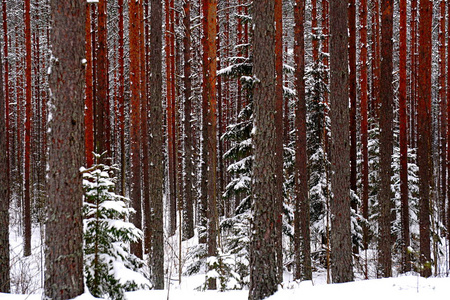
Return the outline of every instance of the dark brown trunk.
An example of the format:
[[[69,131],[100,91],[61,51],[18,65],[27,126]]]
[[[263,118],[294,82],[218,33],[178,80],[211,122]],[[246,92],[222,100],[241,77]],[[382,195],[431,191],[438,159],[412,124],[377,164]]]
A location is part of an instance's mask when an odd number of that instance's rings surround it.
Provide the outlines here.
[[[367,64],[367,52],[368,48],[367,41],[367,0],[362,0],[360,4],[360,37],[361,51],[360,58],[361,62],[360,81],[360,97],[361,101],[360,105],[361,117],[361,147],[362,157],[361,176],[362,194],[361,198],[362,202],[362,214],[364,219],[368,221],[369,203],[369,172],[368,149],[368,87]],[[368,250],[369,236],[368,227],[364,222],[363,227],[363,249]],[[366,279],[368,274],[366,273]]]
[[[3,77],[0,77],[0,168],[5,171],[0,172],[0,293],[10,293],[10,257],[9,234],[9,215],[10,193],[9,154],[7,132],[9,129],[7,126],[7,108],[8,103],[5,99],[3,89]],[[0,57],[0,71],[3,75],[3,64],[1,54]],[[3,2],[3,9],[7,5]]]
[[[84,292],[83,273],[83,252],[82,191],[82,177],[79,169],[84,163],[84,71],[84,67],[81,62],[85,55],[85,2],[81,1],[70,2],[54,0],[50,1],[52,23],[51,42],[53,57],[58,59],[52,61],[49,83],[52,92],[51,119],[49,126],[49,145],[47,195],[49,195],[47,210],[48,216],[46,226],[46,273],[44,287],[45,297],[52,299],[69,299],[77,297]]]
[[[380,277],[392,277],[392,260],[391,247],[392,243],[391,232],[391,186],[393,142],[393,77],[392,73],[393,69],[393,62],[392,58],[393,52],[392,30],[393,26],[393,4],[391,0],[382,0],[381,5],[382,16],[381,37],[381,62],[380,69],[382,74],[380,84],[380,153],[380,183],[379,200],[380,206],[379,229],[379,255],[378,260],[380,267]]]
[[[351,233],[350,216],[350,167],[348,162],[350,157],[348,92],[348,52],[347,3],[339,0],[330,0],[330,103],[331,107],[330,112],[332,138],[331,151],[331,184],[334,197],[331,201],[331,213],[334,217],[331,220],[331,240],[332,278],[334,283],[353,281]]]
[[[183,238],[188,239],[194,237],[194,223],[193,204],[194,198],[193,191],[194,175],[193,153],[192,149],[193,145],[192,141],[194,139],[192,127],[192,116],[192,101],[191,64],[191,38],[190,9],[191,5],[189,0],[185,0],[183,4],[184,15],[183,22],[185,32],[183,42],[184,50],[183,54],[184,64],[184,97],[185,101],[184,106],[184,128],[185,132],[184,145],[184,149],[185,153],[184,158],[185,172],[184,181],[184,217]]]
[[[277,201],[282,191],[277,189],[276,180],[272,179],[276,176],[278,168],[283,168],[279,164],[279,160],[272,154],[277,152],[276,140],[276,125],[273,116],[276,111],[276,100],[275,37],[274,14],[274,1],[262,0],[253,2],[253,75],[255,79],[254,88],[254,133],[253,137],[254,151],[252,197],[253,218],[252,223],[252,235],[250,245],[250,283],[249,300],[259,300],[265,298],[276,292],[279,279],[276,259],[278,251],[277,246],[281,246],[276,228],[278,219],[277,210]]]
[[[420,7],[419,38],[419,59],[418,110],[417,130],[418,138],[418,147],[419,187],[419,205],[420,253],[421,275],[425,277],[431,276],[431,261],[430,238],[430,186],[432,174],[431,169],[431,77],[431,62],[432,48],[431,44],[432,28],[432,2],[429,0],[420,0]]]
[[[25,17],[24,15],[25,22],[25,77],[26,81],[25,92],[25,141],[24,145],[25,149],[24,166],[24,256],[31,256],[31,176],[30,172],[31,166],[31,137],[32,115],[32,65],[31,30],[30,6],[31,6],[30,0],[25,0]]]
[[[152,219],[152,246],[150,255],[149,255],[151,271],[154,279],[153,282],[155,289],[164,289],[164,235],[163,212],[163,195],[164,167],[163,163],[164,157],[164,143],[162,93],[162,39],[163,35],[162,28],[162,18],[163,14],[162,3],[160,0],[151,0],[151,25],[150,44],[152,45],[150,55],[150,89],[151,93],[150,102],[150,129],[151,135],[150,142],[150,155],[149,159],[150,163],[150,183],[149,188],[151,193],[150,197],[152,214],[147,213]]]
[[[308,188],[308,170],[306,113],[305,82],[304,78],[305,72],[305,52],[304,29],[305,0],[297,0],[294,9],[295,26],[294,33],[295,42],[294,55],[296,66],[296,71],[295,78],[298,101],[296,108],[296,117],[295,121],[296,127],[296,155],[295,159],[296,187],[295,189],[296,195],[294,217],[294,239],[295,265],[294,278],[299,279],[312,280],[310,237],[310,226]]]
[[[400,152],[400,187],[401,209],[401,221],[402,263],[402,272],[405,273],[411,270],[410,259],[410,255],[408,249],[410,245],[409,214],[409,203],[408,174],[408,140],[407,103],[407,20],[407,0],[400,0],[400,23],[399,76],[399,100]]]

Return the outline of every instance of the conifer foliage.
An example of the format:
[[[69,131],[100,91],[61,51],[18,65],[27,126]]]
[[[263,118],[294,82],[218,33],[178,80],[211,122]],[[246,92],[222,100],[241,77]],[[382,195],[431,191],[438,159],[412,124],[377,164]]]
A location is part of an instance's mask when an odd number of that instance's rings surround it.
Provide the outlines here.
[[[84,201],[83,206],[84,228],[84,272],[87,285],[91,294],[97,297],[106,296],[111,299],[123,299],[124,292],[141,288],[149,287],[149,282],[143,275],[143,261],[130,253],[129,244],[143,239],[143,232],[127,221],[134,210],[129,205],[130,199],[114,193],[115,183],[115,178],[109,176],[115,171],[112,167],[102,164],[95,164],[90,168],[81,170],[83,174]],[[100,156],[96,154],[96,161]]]

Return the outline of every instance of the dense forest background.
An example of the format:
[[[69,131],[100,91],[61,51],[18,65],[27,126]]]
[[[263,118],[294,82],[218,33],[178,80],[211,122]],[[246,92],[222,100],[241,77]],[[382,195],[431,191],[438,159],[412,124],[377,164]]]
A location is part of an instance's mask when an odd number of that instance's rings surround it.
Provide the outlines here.
[[[92,295],[123,298],[123,291],[145,288],[164,289],[170,281],[205,272],[205,282],[199,289],[250,289],[250,299],[261,299],[273,293],[284,279],[305,280],[324,275],[329,283],[393,276],[413,271],[425,276],[448,276],[450,265],[450,195],[449,182],[450,130],[448,126],[450,90],[450,3],[445,0],[255,0],[125,0],[53,1],[45,0],[2,0],[0,115],[0,292],[34,293],[26,284],[27,258],[45,253],[45,263],[36,264],[46,296],[67,298],[83,293],[83,277]],[[9,247],[12,232],[19,233],[21,252]],[[122,280],[123,268],[134,273]]]

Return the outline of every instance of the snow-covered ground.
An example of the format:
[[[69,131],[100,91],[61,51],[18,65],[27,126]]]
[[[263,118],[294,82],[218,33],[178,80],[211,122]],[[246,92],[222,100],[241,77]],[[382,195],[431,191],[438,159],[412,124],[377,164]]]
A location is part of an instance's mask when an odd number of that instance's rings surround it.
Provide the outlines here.
[[[432,278],[426,279],[411,275],[394,278],[368,280],[342,284],[314,284],[310,282],[293,283],[279,290],[276,294],[266,299],[269,300],[320,299],[342,299],[352,297],[368,300],[374,299],[379,300],[399,300],[406,299],[410,300],[419,299],[427,300],[430,299],[448,299],[450,292],[450,277],[442,278]],[[248,291],[231,291],[223,292],[211,291],[201,292],[185,288],[183,287],[173,287],[169,290],[157,291],[144,291],[130,292],[126,294],[128,300],[145,300],[149,299],[156,300],[165,300],[169,299],[176,300],[187,300],[191,299],[200,300],[227,300],[231,299],[236,300],[246,300],[248,297]],[[23,295],[0,294],[0,300],[37,300],[41,298],[40,294]],[[87,293],[75,299],[80,300],[93,300],[94,298]]]
[[[324,272],[314,273],[314,281],[293,282],[291,274],[285,271],[284,282],[277,293],[267,299],[271,300],[324,299],[341,299],[351,297],[357,297],[366,300],[381,300],[448,299],[450,295],[450,277],[433,278],[425,279],[412,274],[393,278],[381,279],[361,280],[359,276],[356,282],[341,284],[326,284],[326,276]],[[12,217],[12,229],[10,231],[12,269],[12,278],[13,294],[0,294],[0,300],[41,300],[43,277],[42,271],[43,251],[40,227],[33,227],[32,249],[33,255],[28,258],[22,258],[22,229],[16,218]],[[248,290],[222,292],[214,291],[201,291],[195,290],[205,282],[205,273],[187,277],[183,275],[181,283],[178,282],[178,261],[176,257],[178,250],[177,246],[179,242],[176,235],[167,240],[166,251],[166,268],[170,269],[171,284],[169,289],[158,291],[144,291],[128,292],[126,295],[128,300],[164,300],[188,300],[192,299],[199,300],[246,300],[248,296]],[[196,244],[196,237],[183,243],[182,257],[186,257],[186,249]],[[92,300],[96,298],[86,293],[75,299],[80,300]]]

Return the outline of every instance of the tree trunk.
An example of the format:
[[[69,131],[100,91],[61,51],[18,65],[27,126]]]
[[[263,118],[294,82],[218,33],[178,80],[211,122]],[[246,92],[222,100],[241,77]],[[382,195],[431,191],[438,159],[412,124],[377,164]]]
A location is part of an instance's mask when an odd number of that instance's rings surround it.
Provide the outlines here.
[[[124,5],[123,0],[118,0],[118,23],[118,35],[119,33],[118,42],[118,82],[119,86],[118,87],[119,125],[120,147],[120,158],[121,172],[120,179],[121,195],[125,197],[126,191],[126,169],[127,163],[126,159],[125,138],[125,109],[124,92],[125,88],[124,71],[124,25]]]
[[[392,243],[391,230],[391,186],[393,142],[393,77],[393,62],[392,58],[393,52],[392,30],[393,26],[393,5],[392,0],[382,0],[381,9],[382,13],[381,40],[381,65],[380,100],[381,100],[380,113],[380,181],[379,202],[380,206],[379,229],[379,257],[378,259],[380,266],[381,277],[392,277],[392,260],[391,247]]]
[[[193,152],[193,139],[194,139],[192,127],[192,101],[191,64],[191,38],[190,9],[191,5],[189,0],[185,0],[183,4],[184,15],[183,22],[185,32],[183,42],[184,50],[183,54],[184,62],[184,96],[185,100],[184,107],[184,129],[185,133],[184,144],[184,158],[185,174],[184,178],[185,182],[184,187],[184,220],[183,235],[184,239],[191,239],[194,235],[194,224],[193,203],[194,199],[193,190],[194,175]]]
[[[9,129],[6,124],[8,116],[6,113],[7,109],[6,108],[9,103],[5,99],[3,91],[3,77],[0,77],[0,168],[5,171],[0,172],[0,293],[10,293],[10,257],[9,234],[9,215],[10,193],[9,154],[7,132]],[[0,57],[0,70],[3,75],[3,64],[1,54]],[[3,7],[5,8],[5,2]]]
[[[294,217],[294,240],[295,264],[294,279],[300,279],[311,280],[312,276],[310,248],[310,226],[308,188],[307,139],[306,116],[305,79],[304,81],[305,71],[305,52],[304,29],[305,0],[297,0],[294,7],[294,16],[295,22],[294,35],[295,41],[294,56],[296,67],[296,71],[295,78],[298,101],[296,108],[296,117],[295,121],[296,127],[296,158],[295,156],[296,186],[295,190],[296,194]]]
[[[95,149],[96,153],[101,154],[106,151],[106,156],[111,157],[111,134],[109,117],[110,113],[108,90],[108,61],[107,38],[107,4],[106,0],[99,0],[98,5],[98,30],[97,49],[93,49],[96,51],[96,66],[97,64],[96,73],[97,71],[96,78],[97,90],[95,103],[96,107],[95,111],[96,133]]]
[[[254,149],[252,196],[253,219],[252,224],[252,235],[250,245],[250,283],[249,300],[256,300],[265,298],[276,292],[279,281],[278,270],[276,262],[277,246],[282,246],[276,231],[276,223],[278,219],[276,206],[278,197],[275,193],[282,193],[281,189],[276,191],[277,186],[274,178],[277,173],[277,168],[282,168],[272,153],[276,153],[276,127],[273,115],[276,111],[275,50],[274,1],[262,0],[253,2],[254,35],[253,40],[253,71],[255,80],[254,87],[254,133],[253,137]]]
[[[84,116],[85,124],[85,147],[86,167],[88,168],[92,166],[94,162],[94,158],[93,154],[94,150],[94,113],[93,84],[93,72],[92,49],[91,21],[91,5],[88,3],[86,3],[86,21],[85,25],[86,37],[86,69],[85,82],[86,80],[85,89],[85,118]]]
[[[431,276],[430,224],[430,184],[432,175],[431,168],[431,91],[431,62],[432,48],[431,44],[432,30],[432,2],[429,0],[420,0],[420,7],[419,38],[419,63],[418,106],[418,123],[418,156],[419,178],[419,205],[420,251],[421,275],[425,277]]]
[[[83,125],[84,99],[84,67],[81,60],[85,57],[85,1],[63,1],[53,0],[50,2],[52,21],[52,31],[51,40],[53,60],[49,82],[52,93],[51,118],[49,126],[49,137],[48,176],[47,191],[49,196],[47,209],[48,215],[46,226],[46,277],[44,287],[45,298],[56,299],[70,299],[82,294],[84,290],[83,275],[83,225],[81,212],[82,204],[82,177],[79,171],[84,162],[84,129]]]
[[[400,27],[399,72],[399,100],[400,152],[400,187],[401,209],[401,218],[402,266],[402,272],[405,273],[411,270],[410,261],[410,255],[408,249],[410,245],[409,220],[409,203],[408,174],[408,136],[407,129],[408,125],[407,118],[407,45],[407,0],[400,0]]]
[[[130,151],[131,157],[130,161],[131,167],[131,186],[130,197],[132,202],[132,206],[136,211],[132,218],[133,224],[138,228],[142,229],[141,196],[141,158],[140,145],[141,135],[140,131],[141,126],[140,113],[141,109],[140,100],[140,45],[140,16],[139,11],[140,5],[140,1],[130,1],[129,8],[130,27],[129,31],[130,49],[130,80],[131,84],[130,115]],[[138,242],[131,244],[131,252],[137,256],[142,258],[142,244]]]
[[[369,213],[369,172],[368,149],[368,87],[367,64],[367,0],[361,0],[359,13],[360,23],[360,41],[361,49],[360,58],[361,62],[360,79],[360,92],[361,130],[361,145],[362,159],[361,176],[362,194],[361,198],[362,202],[362,214],[364,219],[368,221]],[[369,229],[365,222],[363,225],[363,248],[368,251],[369,235]]]
[[[349,118],[348,95],[348,60],[347,55],[348,51],[347,18],[347,3],[339,0],[330,0],[330,72],[331,76],[330,81],[330,101],[331,107],[330,112],[332,138],[331,159],[332,170],[331,177],[331,184],[334,197],[331,202],[331,213],[334,217],[331,220],[331,243],[332,267],[332,278],[335,283],[353,281],[350,211],[350,167],[348,162],[350,157],[349,140]]]
[[[282,0],[276,0],[274,5],[275,21],[275,51],[276,59],[275,63],[276,79],[276,96],[275,117],[276,143],[276,153],[277,165],[282,167],[276,169],[276,191],[283,190],[283,184],[284,180],[283,167],[284,162],[283,157],[283,137],[284,133],[283,118],[283,37],[283,13]],[[276,212],[277,216],[276,231],[278,236],[276,240],[282,242],[282,227],[283,197],[283,193],[276,193]],[[280,284],[283,280],[283,260],[282,245],[277,245],[277,256],[276,256],[279,280]]]
[[[32,115],[32,69],[31,26],[30,10],[31,2],[30,0],[25,0],[25,17],[24,15],[25,23],[25,77],[26,81],[25,92],[25,141],[24,148],[25,146],[24,169],[24,216],[24,256],[31,256],[31,176],[30,172],[31,166],[31,137]]]
[[[207,191],[208,202],[207,217],[208,221],[207,226],[207,235],[208,255],[209,257],[217,255],[218,220],[217,203],[217,126],[216,115],[217,107],[216,84],[217,57],[216,38],[216,34],[217,26],[216,22],[217,16],[217,4],[216,0],[203,0],[203,17],[207,20],[204,23],[204,32],[206,39],[207,46],[204,50],[206,54],[203,66],[207,70],[203,71],[206,75],[205,91],[203,95],[208,103],[208,112],[206,116],[207,132],[206,137],[207,141],[206,145],[208,154],[207,161],[208,170],[207,175],[208,180]],[[216,278],[210,278],[208,284],[208,289],[216,289]]]
[[[163,35],[162,28],[162,18],[163,14],[162,3],[160,0],[151,0],[151,25],[150,44],[152,45],[150,55],[150,89],[151,93],[150,118],[150,130],[151,134],[150,145],[150,175],[151,173],[149,189],[151,193],[150,197],[151,201],[151,208],[154,213],[146,215],[152,217],[152,246],[150,256],[150,266],[154,281],[154,289],[164,289],[164,235],[163,212],[163,195],[164,167],[163,163],[164,155],[164,143],[162,93],[162,39]]]
[[[357,96],[356,53],[356,0],[349,0],[348,15],[349,37],[348,43],[349,71],[349,88],[350,110],[350,187],[356,194],[357,188],[357,133],[356,123],[357,119]],[[357,213],[357,202],[352,200],[351,203],[351,208]],[[357,245],[353,245],[353,253],[358,253],[359,250]]]

